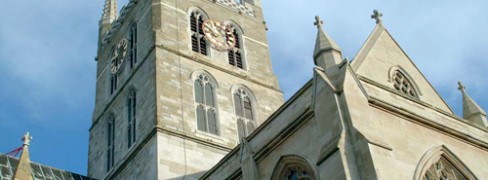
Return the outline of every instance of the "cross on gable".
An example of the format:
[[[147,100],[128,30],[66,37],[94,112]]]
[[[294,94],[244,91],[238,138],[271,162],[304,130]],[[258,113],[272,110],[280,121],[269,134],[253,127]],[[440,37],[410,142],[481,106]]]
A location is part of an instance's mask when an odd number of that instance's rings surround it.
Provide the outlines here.
[[[30,141],[32,140],[32,136],[30,136],[29,132],[25,132],[27,133],[23,136],[22,141],[24,141],[24,145],[30,145]]]
[[[323,24],[323,22],[320,18],[319,16],[315,16],[315,20],[316,20],[314,23],[315,26],[317,26],[317,28],[321,28]]]
[[[372,19],[375,19],[377,24],[381,23],[382,21],[381,16],[382,18],[383,14],[377,10],[374,10],[372,15],[371,16]]]

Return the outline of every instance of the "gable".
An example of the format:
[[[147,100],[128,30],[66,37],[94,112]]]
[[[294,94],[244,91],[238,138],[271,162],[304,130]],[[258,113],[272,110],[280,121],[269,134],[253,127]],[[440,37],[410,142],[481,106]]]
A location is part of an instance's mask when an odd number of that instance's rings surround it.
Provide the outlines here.
[[[425,77],[383,26],[379,23],[354,59],[351,65],[356,73],[361,77],[378,84],[385,88],[396,91],[428,104],[447,112],[453,113],[453,112]],[[399,71],[404,77],[406,84],[410,83],[407,88],[403,87],[398,88],[395,84],[394,75]],[[411,87],[414,91],[414,93],[409,92]],[[405,88],[406,92],[402,92],[402,88]]]

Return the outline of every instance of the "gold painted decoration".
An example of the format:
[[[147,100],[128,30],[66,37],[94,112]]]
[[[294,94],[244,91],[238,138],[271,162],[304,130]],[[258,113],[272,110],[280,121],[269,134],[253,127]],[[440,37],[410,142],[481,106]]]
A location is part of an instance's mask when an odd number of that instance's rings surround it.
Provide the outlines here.
[[[202,26],[203,31],[204,35],[211,44],[212,47],[220,51],[226,51],[234,47],[236,43],[235,36],[234,36],[232,27],[224,25],[224,24],[218,21],[211,20],[209,19],[204,22]]]

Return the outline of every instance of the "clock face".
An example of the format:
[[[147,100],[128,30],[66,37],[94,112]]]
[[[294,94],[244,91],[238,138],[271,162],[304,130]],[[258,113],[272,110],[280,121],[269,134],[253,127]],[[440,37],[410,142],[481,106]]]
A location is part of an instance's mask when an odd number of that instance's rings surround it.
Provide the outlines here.
[[[225,51],[230,49],[234,47],[235,45],[235,36],[234,36],[232,28],[229,26],[227,26],[220,22],[212,20],[208,20],[204,22],[202,26],[203,32],[205,36],[210,42],[213,48],[214,48],[221,51]]]
[[[111,74],[114,74],[118,72],[122,65],[124,61],[126,56],[127,46],[128,43],[126,38],[124,38],[118,43],[113,52],[111,62]]]

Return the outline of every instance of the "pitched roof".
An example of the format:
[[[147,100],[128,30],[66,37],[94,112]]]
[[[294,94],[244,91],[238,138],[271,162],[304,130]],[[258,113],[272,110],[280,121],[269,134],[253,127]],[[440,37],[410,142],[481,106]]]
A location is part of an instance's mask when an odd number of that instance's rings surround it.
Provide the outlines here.
[[[37,163],[31,162],[30,164],[32,169],[32,173],[33,179],[57,180],[95,180],[95,179],[87,177],[83,175],[78,174],[55,168]],[[19,163],[19,159],[14,157],[8,156],[4,154],[0,154],[0,180],[11,180],[14,172],[15,172],[17,164]]]

